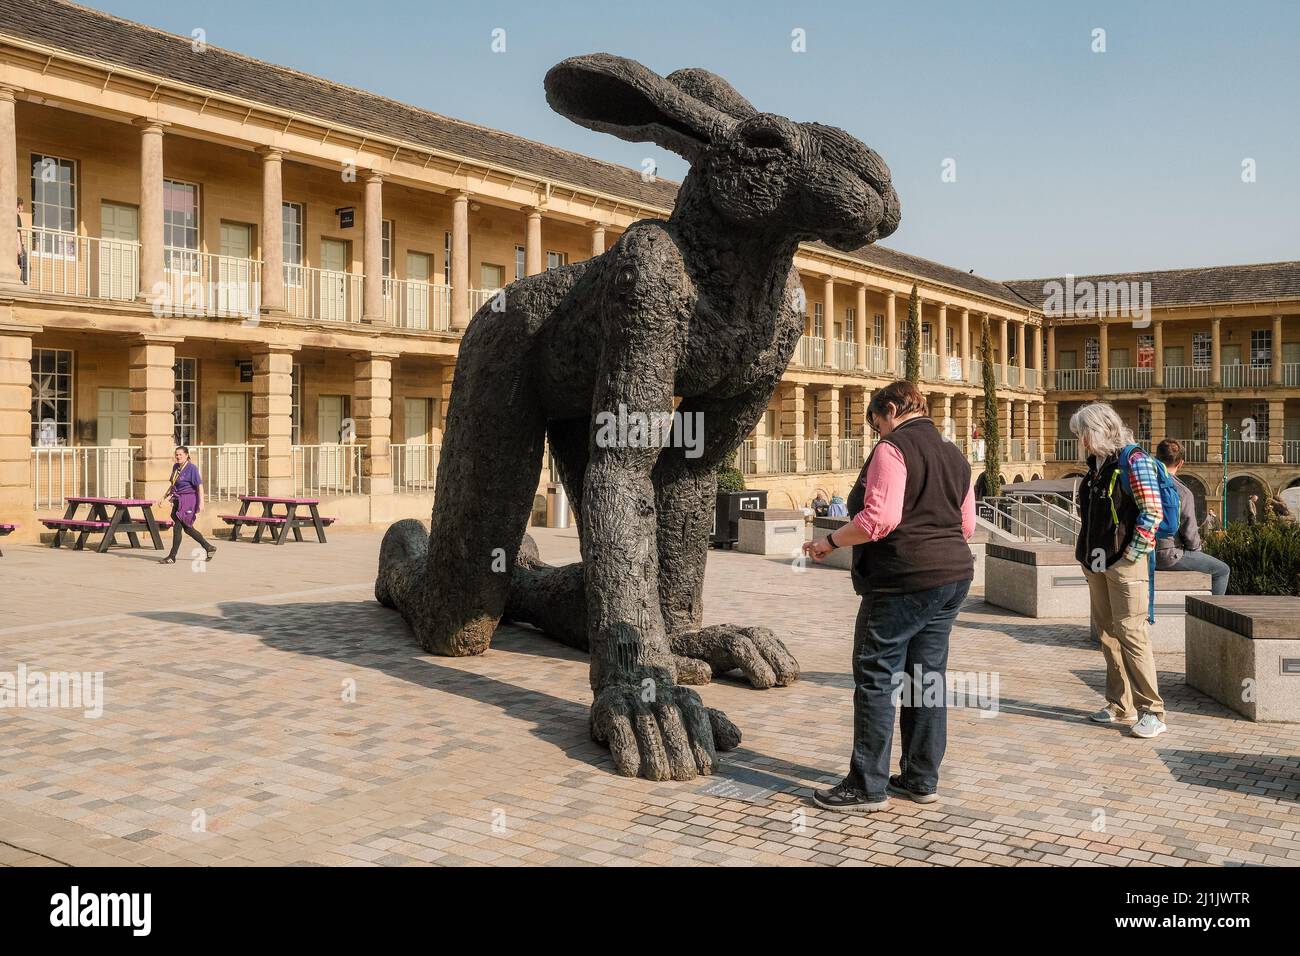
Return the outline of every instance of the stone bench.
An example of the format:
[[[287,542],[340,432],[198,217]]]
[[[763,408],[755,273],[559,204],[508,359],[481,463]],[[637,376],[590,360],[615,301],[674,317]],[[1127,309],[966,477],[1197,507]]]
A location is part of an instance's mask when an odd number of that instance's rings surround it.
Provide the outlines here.
[[[813,539],[818,540],[826,537],[840,527],[850,522],[850,518],[822,516],[813,518]],[[852,554],[853,550],[851,546],[842,546],[833,552],[820,563],[825,566],[839,568],[845,570],[851,570]]]
[[[1188,571],[1157,571],[1155,579],[1155,621],[1149,628],[1150,641],[1155,652],[1164,653],[1182,653],[1185,645],[1186,599],[1190,597],[1211,597],[1211,577],[1208,573]],[[1098,639],[1098,629],[1090,617],[1090,631],[1094,640]]]
[[[984,571],[984,595],[986,602],[1034,618],[1087,618],[1090,610],[1089,593],[1083,571],[1075,557],[1073,547],[1054,543],[988,541],[985,548]]]
[[[1186,599],[1186,683],[1253,721],[1300,722],[1300,597],[1242,596],[1194,597]]]
[[[741,552],[762,555],[777,555],[792,557],[797,554],[804,542],[804,517],[801,511],[778,509],[744,509],[739,512],[737,547]]]

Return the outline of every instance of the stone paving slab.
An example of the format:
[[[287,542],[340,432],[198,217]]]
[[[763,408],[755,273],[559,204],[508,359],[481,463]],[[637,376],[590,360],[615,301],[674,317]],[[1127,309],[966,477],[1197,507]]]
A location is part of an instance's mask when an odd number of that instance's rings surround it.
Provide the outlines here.
[[[427,656],[414,645],[397,615],[375,604],[371,592],[379,535],[338,532],[326,546],[293,543],[276,550],[226,543],[211,566],[159,566],[141,558],[12,545],[0,561],[0,670],[103,671],[104,715],[36,708],[0,710],[0,865],[530,865],[1188,865],[1300,863],[1300,726],[1248,723],[1184,684],[1182,654],[1157,655],[1171,732],[1151,742],[1084,720],[1098,705],[1104,680],[1101,656],[1088,639],[1087,622],[1037,621],[1002,612],[973,596],[953,631],[951,667],[998,675],[997,715],[971,707],[952,710],[940,804],[896,803],[889,811],[864,819],[823,811],[808,801],[809,789],[841,778],[850,744],[851,690],[848,662],[855,599],[845,572],[816,566],[800,572],[785,559],[716,551],[708,563],[707,621],[770,625],[786,639],[805,671],[799,684],[761,692],[727,679],[699,690],[741,726],[745,738],[713,777],[668,784],[621,778],[585,729],[590,695],[585,657],[526,628],[504,627],[485,656],[457,659]],[[544,558],[562,562],[578,553],[572,531],[536,531]]]

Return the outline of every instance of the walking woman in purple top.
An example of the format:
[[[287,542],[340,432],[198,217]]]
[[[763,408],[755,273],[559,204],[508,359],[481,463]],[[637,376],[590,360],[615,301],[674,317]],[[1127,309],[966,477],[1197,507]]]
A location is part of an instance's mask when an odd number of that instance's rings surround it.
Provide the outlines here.
[[[197,515],[203,510],[204,496],[202,480],[198,467],[190,460],[187,446],[178,446],[174,452],[175,459],[168,491],[157,505],[162,508],[171,503],[173,527],[173,540],[170,554],[158,562],[162,564],[175,563],[182,539],[182,533],[187,534],[202,546],[206,553],[206,560],[210,561],[217,551],[193,525]]]

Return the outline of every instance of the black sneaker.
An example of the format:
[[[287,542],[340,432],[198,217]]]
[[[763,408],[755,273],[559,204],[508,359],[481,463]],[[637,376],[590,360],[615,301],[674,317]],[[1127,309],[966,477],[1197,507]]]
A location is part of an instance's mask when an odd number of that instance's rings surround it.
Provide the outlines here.
[[[880,798],[873,798],[846,783],[842,783],[832,788],[814,791],[813,798],[815,804],[825,809],[847,813],[870,813],[886,810],[889,806],[889,800],[887,796]]]
[[[888,781],[888,791],[892,794],[909,799],[919,804],[925,804],[936,803],[939,799],[939,795],[935,792],[923,793],[912,791],[903,784],[901,775],[892,775]]]

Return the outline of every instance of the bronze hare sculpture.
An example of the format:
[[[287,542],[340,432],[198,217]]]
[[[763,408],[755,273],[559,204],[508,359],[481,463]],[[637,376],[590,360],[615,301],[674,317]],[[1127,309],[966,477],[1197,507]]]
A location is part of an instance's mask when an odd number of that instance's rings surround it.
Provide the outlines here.
[[[680,70],[664,78],[636,62],[605,53],[567,59],[549,70],[544,83],[550,106],[579,124],[633,141],[652,141],[683,156],[691,165],[669,219],[637,221],[606,253],[516,281],[504,291],[504,310],[481,307],[464,335],[456,364],[429,533],[414,519],[392,525],[381,547],[376,597],[401,612],[425,651],[453,656],[483,653],[502,617],[528,622],[591,654],[591,735],[608,746],[619,774],[682,780],[714,771],[717,751],[737,744],[740,734],[720,712],[707,710],[690,684],[737,667],[758,688],[796,681],[799,665],[767,628],[701,624],[703,579],[716,492],[715,468],[738,446],[764,412],[804,330],[803,297],[792,259],[800,242],[818,240],[851,251],[895,231],[900,219],[899,201],[882,158],[841,129],[760,113],[723,80],[701,69]],[[560,568],[543,566],[525,532],[538,484],[546,438],[579,521],[582,563]],[[621,409],[667,417],[675,410],[696,423],[703,441],[688,453],[676,431],[652,441],[599,441],[597,418]]]

